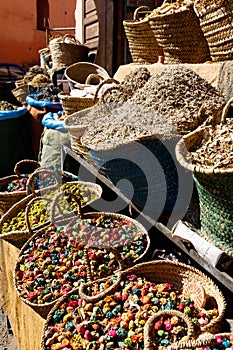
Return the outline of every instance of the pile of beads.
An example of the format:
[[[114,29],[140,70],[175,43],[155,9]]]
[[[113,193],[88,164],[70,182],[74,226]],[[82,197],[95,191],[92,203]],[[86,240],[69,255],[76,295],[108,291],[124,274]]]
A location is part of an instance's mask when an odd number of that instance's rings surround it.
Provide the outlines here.
[[[160,310],[179,310],[191,318],[195,329],[195,334],[199,333],[202,322],[210,322],[218,314],[218,310],[201,310],[194,307],[194,304],[190,298],[183,299],[180,291],[176,290],[172,284],[168,283],[162,283],[156,284],[143,277],[133,274],[122,277],[120,284],[115,291],[103,296],[99,301],[93,302],[81,298],[78,292],[68,296],[58,304],[56,310],[49,315],[44,333],[44,350],[56,350],[60,349],[73,350],[95,349],[101,350],[105,349],[112,350],[129,350],[136,349],[140,350],[144,348],[144,326],[149,317]],[[155,324],[156,338],[155,340],[160,342],[158,349],[163,350],[172,342],[178,341],[184,337],[187,331],[182,319],[175,317],[160,320]],[[109,279],[93,283],[91,287],[92,293],[94,295],[104,291],[112,285],[116,279],[114,275]]]
[[[13,180],[8,183],[7,186],[6,190],[7,192],[24,191],[26,190],[26,185],[30,174],[23,174],[18,178]],[[36,190],[44,187],[51,186],[56,184],[55,179],[50,176],[46,174],[44,174],[40,176],[35,176],[34,185]]]
[[[220,334],[215,336],[215,340],[212,341],[210,345],[203,346],[202,345],[201,350],[232,350],[233,348],[233,333],[229,334],[221,335]]]
[[[62,226],[50,225],[43,229],[42,234],[33,236],[22,249],[18,259],[15,274],[15,284],[20,297],[29,301],[34,304],[42,304],[52,302],[87,280],[87,263],[85,255],[85,245],[91,242],[94,247],[88,250],[88,256],[90,268],[94,278],[101,278],[111,275],[118,267],[118,261],[112,253],[98,245],[100,240],[104,241],[104,246],[115,247],[122,260],[128,265],[132,265],[133,261],[143,254],[147,246],[147,238],[146,234],[141,232],[131,220],[127,222],[120,219],[112,219],[112,216],[103,216],[92,219],[85,219],[77,218],[67,225]],[[107,229],[109,233],[107,236]]]

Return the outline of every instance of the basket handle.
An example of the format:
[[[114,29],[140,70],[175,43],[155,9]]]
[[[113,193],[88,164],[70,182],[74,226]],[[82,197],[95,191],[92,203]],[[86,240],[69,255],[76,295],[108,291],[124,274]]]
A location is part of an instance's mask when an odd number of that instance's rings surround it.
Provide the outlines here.
[[[144,350],[152,350],[156,348],[155,343],[153,339],[154,337],[153,332],[154,334],[154,328],[155,322],[156,322],[164,316],[173,317],[171,316],[176,316],[181,319],[186,323],[187,327],[187,336],[188,338],[194,335],[194,328],[193,323],[190,317],[186,316],[185,314],[180,311],[176,310],[163,310],[154,314],[150,317],[148,319],[144,327]],[[177,342],[173,344],[177,346],[173,349],[178,349],[178,343],[180,342]]]
[[[73,35],[69,34],[65,34],[63,37],[63,43],[65,43],[65,41],[67,38],[71,38],[75,43],[82,46],[82,45],[79,40],[74,37]]]
[[[29,177],[26,186],[26,194],[28,195],[31,193],[35,193],[35,186],[34,181],[37,175],[43,174],[43,173],[47,175],[47,174],[52,175],[52,177],[56,180],[56,184],[52,186],[58,185],[56,186],[60,186],[62,182],[61,178],[58,174],[51,170],[47,168],[38,167]]]
[[[94,79],[99,79],[97,80],[101,81],[105,79],[100,75],[96,73],[91,73],[93,74],[89,74],[86,79],[85,84],[89,84],[88,85],[92,83],[90,82]]]
[[[122,259],[119,253],[114,248],[106,246],[99,246],[101,247],[96,246],[86,245],[84,248],[84,257],[85,263],[87,267],[87,279],[88,281],[92,281],[94,280],[91,273],[90,258],[89,260],[88,250],[90,249],[94,249],[98,248],[108,250],[106,251],[112,252],[115,256],[118,262],[119,266],[119,270],[122,271],[124,268],[124,264]]]
[[[20,177],[22,173],[21,171],[21,167],[25,166],[25,165],[27,166],[29,164],[35,167],[35,169],[39,167],[40,167],[40,165],[37,161],[33,160],[22,160],[18,162],[17,162],[14,168],[14,173],[19,177]]]
[[[40,200],[44,200],[48,202],[52,203],[52,199],[51,199],[47,197],[43,197],[37,196],[39,197],[33,197],[27,204],[25,210],[25,217],[27,229],[30,235],[34,234],[33,233],[33,230],[30,223],[29,219],[29,215],[31,207],[31,206],[35,201]]]
[[[55,224],[55,211],[57,207],[59,210],[59,214],[62,214],[62,212],[59,204],[58,201],[60,197],[64,197],[67,196],[66,200],[69,202],[70,202],[72,198],[75,200],[78,207],[78,214],[81,219],[83,218],[83,214],[81,204],[78,198],[73,194],[67,191],[60,191],[60,192],[56,194],[53,200],[51,207],[50,215],[52,224]]]
[[[139,13],[143,11],[151,12],[150,8],[147,6],[142,6],[138,7],[135,11],[133,16],[133,20],[138,20],[139,18]]]
[[[93,286],[93,281],[90,281],[85,283],[81,283],[79,287],[79,296],[84,300],[89,303],[93,302],[97,302],[103,298],[110,293],[112,293],[120,284],[122,280],[123,273],[122,271],[118,271],[117,273],[116,271],[117,278],[111,286],[106,289],[102,292],[97,295],[93,296],[89,296],[85,294],[84,290],[86,287]],[[106,281],[106,279],[105,279],[99,279],[95,282]]]
[[[97,87],[94,98],[94,103],[96,103],[98,98],[98,94],[101,88],[106,84],[111,83],[119,84],[121,83],[117,80],[113,78],[109,78],[104,80],[98,85],[98,89]],[[105,91],[105,92],[109,90],[110,88]]]
[[[226,118],[228,111],[230,107],[233,102],[233,97],[231,97],[226,104],[223,109],[221,119],[221,124],[224,124],[226,122]]]

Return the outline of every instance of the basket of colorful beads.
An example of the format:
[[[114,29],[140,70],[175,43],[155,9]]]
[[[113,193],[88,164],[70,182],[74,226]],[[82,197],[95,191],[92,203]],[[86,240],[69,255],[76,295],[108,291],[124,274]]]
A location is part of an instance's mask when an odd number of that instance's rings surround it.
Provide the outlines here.
[[[168,350],[179,350],[183,349],[202,350],[231,350],[233,347],[233,333],[221,333],[215,334],[207,333],[202,335],[204,336],[199,338],[198,340],[190,340],[186,342],[179,342],[178,346],[170,345]]]
[[[146,230],[139,222],[124,215],[111,213],[83,213],[80,205],[78,204],[79,215],[71,215],[75,212],[61,215],[59,208],[63,208],[63,206],[58,204],[65,193],[58,193],[55,197],[51,209],[51,223],[36,232],[32,236],[21,249],[15,268],[14,280],[16,289],[19,296],[23,301],[32,307],[41,314],[46,315],[58,298],[69,291],[77,287],[80,283],[88,280],[87,276],[89,269],[93,274],[95,278],[102,278],[113,274],[121,259],[124,265],[131,265],[144,258],[149,248],[150,242],[149,236]],[[88,255],[90,259],[88,266],[87,265],[85,255],[85,245],[91,245]],[[112,253],[104,247],[117,247],[116,251]]]
[[[63,174],[61,175],[47,168],[37,168],[29,177],[26,186],[27,196],[14,204],[0,219],[0,238],[4,239],[20,248],[31,236],[34,232],[50,221],[50,208],[52,199],[59,191],[63,191],[74,194],[80,201],[82,207],[86,206],[101,197],[102,189],[100,185],[94,183],[79,181],[71,174]],[[63,207],[63,212],[75,208],[75,204],[73,200],[68,205],[67,198],[65,195],[63,202],[59,204]],[[28,206],[31,200],[36,197],[37,199]],[[50,186],[43,187],[43,183],[50,185]]]
[[[77,288],[63,296],[54,306],[47,316],[42,335],[41,350],[61,349],[65,347],[70,350],[79,349],[108,349],[144,349],[144,343],[145,325],[148,319],[156,313],[162,311],[180,311],[192,320],[194,331],[193,337],[197,337],[201,334],[219,329],[225,313],[226,304],[223,296],[214,282],[197,269],[183,263],[161,260],[141,263],[123,271],[119,271],[111,277],[83,283]],[[201,298],[198,292],[191,291],[189,284],[195,283],[205,290],[205,299]],[[179,320],[176,320],[174,325],[178,326]],[[167,332],[172,333],[172,329],[167,328]],[[190,336],[190,331],[185,335]]]
[[[33,172],[37,168],[41,165],[38,162],[33,160],[21,160],[15,164],[14,171],[15,174],[5,177],[0,179],[0,215],[6,212],[12,205],[20,200],[26,196],[26,184],[29,174]]]

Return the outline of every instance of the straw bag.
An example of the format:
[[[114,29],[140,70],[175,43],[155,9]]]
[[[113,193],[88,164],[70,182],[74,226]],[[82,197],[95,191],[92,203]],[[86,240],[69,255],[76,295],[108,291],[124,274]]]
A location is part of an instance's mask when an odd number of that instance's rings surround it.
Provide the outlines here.
[[[159,46],[163,49],[164,55],[164,63],[167,64],[192,63],[202,63],[210,59],[208,44],[203,34],[196,14],[192,6],[183,6],[174,11],[169,11],[163,14],[149,15],[149,23]],[[169,6],[169,4],[164,4],[161,8],[164,6]]]
[[[217,1],[201,1],[197,0],[199,1],[195,1],[195,10],[200,21],[200,25],[208,44],[212,61],[220,61],[231,60],[233,57],[233,6],[232,1],[227,0]]]
[[[58,193],[55,197],[51,209],[51,224],[40,230],[35,233],[22,248],[16,263],[14,280],[17,292],[19,296],[24,302],[32,307],[41,314],[46,315],[58,298],[74,288],[81,282],[87,281],[87,266],[85,256],[85,246],[89,243],[93,244],[89,252],[91,259],[92,272],[98,277],[107,276],[113,274],[116,264],[132,264],[144,259],[149,248],[150,240],[147,232],[143,226],[138,222],[124,215],[111,213],[88,213],[82,214],[81,206],[77,202],[78,206],[79,217],[73,210],[68,214],[62,214],[61,206],[59,201],[63,193]],[[25,290],[24,276],[27,277],[28,262],[33,258],[34,274],[34,287],[29,278],[28,285]],[[37,283],[38,270],[41,278],[46,278],[45,290],[41,291],[40,284]],[[108,255],[105,249],[105,243],[107,247],[112,244],[117,245],[117,251]],[[26,266],[22,274],[22,266]],[[52,259],[44,259],[49,256]],[[35,294],[30,294],[31,290]],[[28,205],[32,204],[33,199]],[[125,238],[121,235],[124,233]]]
[[[72,35],[67,34],[62,37],[52,38],[49,43],[49,48],[51,53],[52,65],[52,69],[60,69],[65,68],[77,62],[82,61],[86,61],[88,57],[89,49],[87,46],[83,45]]]
[[[27,195],[26,191],[26,187],[23,189],[15,191],[10,192],[6,189],[11,183],[13,181],[21,180],[25,173],[26,174],[33,172],[34,170],[40,166],[40,165],[37,161],[31,160],[23,160],[18,162],[15,165],[14,172],[15,174],[0,179],[0,215],[2,215],[14,204],[23,198]]]
[[[66,68],[65,73],[64,73],[69,83],[71,88],[77,87],[83,89],[81,88],[87,87],[91,85],[98,85],[102,80],[110,78],[110,77],[107,71],[102,67],[96,64],[88,62],[78,62]]]
[[[232,167],[224,169],[212,167],[199,166],[191,163],[189,156],[189,152],[198,149],[204,140],[208,140],[209,130],[211,130],[212,126],[201,127],[183,137],[178,143],[176,147],[176,157],[180,164],[187,170],[191,171],[199,194],[200,210],[200,216],[201,226],[200,235],[232,257],[233,255],[233,238],[232,234],[233,230],[233,171]],[[233,100],[233,99],[230,99],[223,109],[221,123],[225,123],[228,110]]]
[[[158,61],[158,57],[163,55],[163,50],[158,44],[150,25],[148,21],[148,17],[139,20],[140,12],[147,11],[147,13],[151,13],[149,7],[145,6],[140,6],[142,7],[137,8],[134,13],[133,20],[124,20],[123,24],[131,55],[134,63],[143,64],[154,63]]]
[[[151,262],[141,263],[125,270],[116,272],[116,276],[83,283],[76,289],[68,293],[56,303],[48,315],[43,331],[41,346],[41,350],[50,350],[61,345],[64,339],[63,346],[81,349],[101,349],[111,342],[112,347],[116,349],[120,341],[128,349],[140,349],[145,348],[149,350],[153,344],[153,334],[151,334],[151,325],[163,317],[174,315],[178,323],[178,319],[184,321],[188,327],[187,337],[195,339],[203,332],[214,331],[219,329],[223,320],[226,304],[222,294],[212,280],[198,270],[186,264],[175,262],[158,260]],[[216,318],[212,318],[209,323],[201,327],[191,324],[191,314],[185,316],[184,311],[176,310],[175,291],[183,297],[184,290],[193,282],[201,284],[213,304],[206,305],[206,311],[202,307],[202,312],[207,312],[215,305],[217,311]],[[195,334],[192,333],[195,326]],[[171,300],[173,294],[173,303]]]

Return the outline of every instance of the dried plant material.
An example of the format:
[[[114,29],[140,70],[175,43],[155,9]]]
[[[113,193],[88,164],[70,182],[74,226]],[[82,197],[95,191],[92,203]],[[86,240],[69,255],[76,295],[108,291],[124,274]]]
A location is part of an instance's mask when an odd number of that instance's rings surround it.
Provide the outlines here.
[[[149,18],[160,15],[167,15],[188,9],[188,7],[193,5],[194,3],[194,1],[190,0],[179,0],[173,3],[165,3],[153,10],[148,16],[148,18]]]
[[[204,122],[209,117],[217,114],[225,104],[225,99],[214,87],[192,70],[182,65],[175,65],[175,66],[163,69],[151,76],[151,77],[141,89],[137,91],[131,99],[130,98],[131,103],[140,105],[143,108],[150,108],[165,119],[167,119],[177,128],[177,132],[181,134],[185,134],[193,130]],[[202,106],[202,113],[198,112]]]
[[[159,137],[160,140],[170,139],[178,136],[177,135],[176,129],[169,120],[162,118],[159,114],[155,114],[151,109],[144,109],[137,105],[133,105],[128,101],[123,104],[119,106],[120,105],[95,105],[91,111],[86,115],[79,118],[79,123],[86,125],[87,129],[82,138],[82,143],[88,147],[96,150],[113,148],[117,146],[125,144],[139,138],[153,136]]]
[[[227,0],[196,0],[195,3],[195,8],[199,11],[203,10],[203,9],[207,8],[212,5],[213,5],[217,8],[221,7],[226,1]]]
[[[233,119],[227,119],[225,124],[219,124],[214,127],[210,127],[206,130],[206,134],[201,143],[198,149],[194,150],[190,150],[190,159],[193,164],[204,167],[210,168],[233,169]]]
[[[139,67],[125,76],[123,81],[120,84],[108,89],[104,94],[103,92],[102,101],[102,102],[106,103],[119,102],[123,102],[127,100],[134,95],[136,91],[144,86],[151,76],[150,72],[149,71],[146,67]]]

